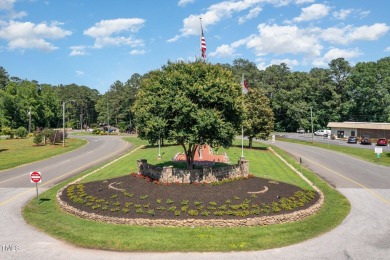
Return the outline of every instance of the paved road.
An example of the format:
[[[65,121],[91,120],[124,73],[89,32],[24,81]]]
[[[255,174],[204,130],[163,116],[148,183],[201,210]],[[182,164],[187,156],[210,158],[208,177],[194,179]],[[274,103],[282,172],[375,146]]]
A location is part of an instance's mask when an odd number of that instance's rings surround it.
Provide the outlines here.
[[[7,224],[0,224],[2,232],[0,242],[19,247],[17,251],[0,252],[0,258],[35,259],[85,259],[89,258],[100,259],[215,259],[390,259],[390,168],[367,163],[344,155],[312,147],[281,142],[275,144],[287,151],[297,158],[301,157],[304,164],[328,181],[349,199],[352,205],[351,212],[341,225],[329,232],[319,237],[294,245],[283,248],[254,252],[206,253],[132,253],[114,252],[77,248],[43,234],[26,225],[20,215],[20,209],[27,200],[33,193],[18,198],[9,203],[0,206],[2,219]],[[15,193],[21,192],[15,189]]]

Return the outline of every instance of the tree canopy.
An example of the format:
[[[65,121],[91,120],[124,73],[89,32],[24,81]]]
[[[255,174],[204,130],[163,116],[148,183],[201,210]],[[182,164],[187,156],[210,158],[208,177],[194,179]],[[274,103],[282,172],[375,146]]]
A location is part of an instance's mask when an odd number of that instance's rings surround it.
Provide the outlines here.
[[[240,84],[235,80],[232,72],[220,65],[214,65],[200,61],[189,63],[180,62],[176,63],[169,62],[159,70],[152,71],[144,76],[133,110],[135,115],[139,137],[153,143],[162,138],[182,145],[187,161],[187,167],[192,169],[195,152],[199,145],[208,144],[214,147],[222,146],[229,147],[241,125],[242,115],[242,97]]]
[[[339,122],[346,121],[390,122],[390,56],[374,61],[360,62],[352,66],[345,58],[340,57],[329,62],[327,68],[313,68],[308,72],[293,71],[284,63],[272,65],[263,70],[258,69],[255,63],[248,60],[240,59],[234,60],[232,64],[226,64],[206,65],[211,67],[215,66],[232,74],[235,84],[239,84],[243,73],[248,87],[262,89],[265,95],[269,100],[269,105],[274,115],[274,127],[276,131],[295,131],[299,128],[311,129],[310,110],[313,110],[313,121],[315,129],[323,128],[331,121]],[[169,63],[160,70],[154,70],[142,75],[136,73],[132,75],[130,79],[124,82],[117,80],[107,87],[107,92],[102,94],[87,86],[79,86],[75,84],[54,86],[49,84],[41,84],[34,80],[21,79],[16,76],[9,76],[7,71],[0,65],[0,127],[9,127],[15,129],[22,126],[28,128],[29,114],[31,110],[32,129],[39,127],[53,128],[62,126],[62,101],[75,100],[66,104],[65,116],[68,127],[79,128],[86,126],[95,127],[100,123],[118,126],[121,130],[132,131],[137,122],[134,117],[135,110],[131,110],[140,87],[142,81],[157,82],[172,85],[177,75],[170,71],[173,67],[182,73],[181,64]],[[154,123],[144,130],[153,142],[158,140],[155,134],[150,134],[157,129],[163,141],[169,134],[161,131],[168,122],[159,113],[165,114],[164,110],[158,110]],[[222,84],[215,77],[214,81],[201,82],[202,87],[212,85],[218,86]],[[185,78],[184,73],[179,82],[193,84],[198,75],[194,74],[194,79]],[[163,82],[160,78],[166,75],[172,78]],[[150,100],[151,104],[159,105],[159,101]],[[207,90],[203,87],[202,91],[209,91],[213,95],[212,90]],[[186,105],[186,109],[192,110],[191,106]],[[179,94],[178,99],[183,98]],[[204,100],[208,99],[206,94]]]

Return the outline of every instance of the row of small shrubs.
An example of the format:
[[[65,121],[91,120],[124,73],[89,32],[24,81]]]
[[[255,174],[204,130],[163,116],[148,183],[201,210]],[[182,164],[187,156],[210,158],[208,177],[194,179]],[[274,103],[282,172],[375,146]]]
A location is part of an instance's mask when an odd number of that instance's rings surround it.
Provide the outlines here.
[[[10,139],[17,138],[25,138],[28,136],[28,132],[26,128],[24,127],[20,127],[16,129],[12,129],[9,127],[3,127],[0,132],[0,136],[1,135],[9,136]]]

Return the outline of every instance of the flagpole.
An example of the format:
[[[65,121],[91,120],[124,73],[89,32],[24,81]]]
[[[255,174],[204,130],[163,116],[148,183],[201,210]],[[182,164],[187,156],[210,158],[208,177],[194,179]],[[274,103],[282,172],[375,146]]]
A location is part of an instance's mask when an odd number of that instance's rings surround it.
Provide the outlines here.
[[[242,153],[241,157],[243,160],[244,156],[244,148],[243,150],[244,144],[243,146],[244,142],[244,137],[243,124],[242,126]]]
[[[244,136],[243,123],[242,126],[242,152],[241,159],[245,158],[244,157]],[[243,87],[244,84],[244,74],[242,74],[242,81],[241,83]]]

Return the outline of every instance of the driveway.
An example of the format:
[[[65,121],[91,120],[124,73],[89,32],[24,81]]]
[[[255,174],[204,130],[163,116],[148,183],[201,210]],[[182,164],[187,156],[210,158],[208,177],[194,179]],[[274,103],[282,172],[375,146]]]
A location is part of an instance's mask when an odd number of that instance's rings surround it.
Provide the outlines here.
[[[25,188],[1,188],[0,206],[2,223],[0,224],[1,232],[0,242],[7,247],[0,252],[0,258],[5,259],[107,259],[235,259],[390,259],[390,167],[379,166],[361,161],[338,153],[318,148],[276,141],[276,145],[288,152],[298,159],[302,158],[304,164],[326,180],[349,199],[352,205],[351,212],[341,225],[326,234],[299,244],[282,248],[253,252],[205,253],[132,253],[114,252],[77,248],[43,234],[28,226],[21,217],[20,210],[27,200],[34,195],[34,189],[25,193]],[[10,202],[4,203],[3,195],[13,198]],[[7,189],[11,194],[5,194],[3,189]]]

